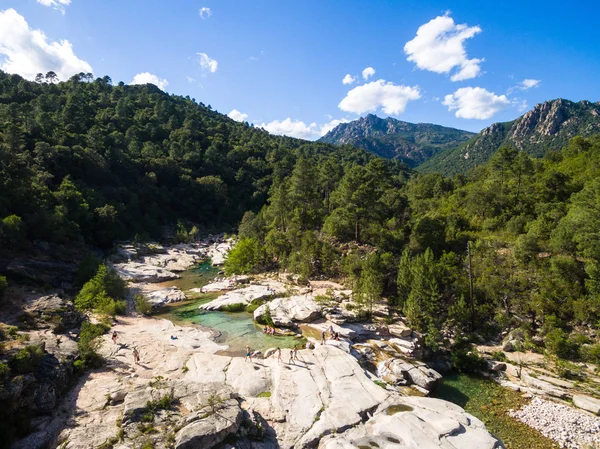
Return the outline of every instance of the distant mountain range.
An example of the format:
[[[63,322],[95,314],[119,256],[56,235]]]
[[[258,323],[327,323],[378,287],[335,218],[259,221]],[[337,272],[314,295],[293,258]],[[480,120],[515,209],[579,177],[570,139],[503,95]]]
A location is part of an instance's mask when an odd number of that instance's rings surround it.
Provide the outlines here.
[[[537,104],[533,109],[513,121],[493,124],[477,134],[432,124],[412,124],[391,118],[381,119],[371,114],[352,122],[339,125],[319,140],[335,144],[351,144],[386,158],[395,158],[406,162],[408,166],[424,172],[439,172],[446,175],[452,175],[466,172],[477,165],[484,163],[501,147],[508,146],[524,151],[535,157],[541,157],[549,150],[555,150],[566,146],[572,137],[579,135],[584,137],[600,133],[600,102],[594,103],[587,101],[574,102],[563,99],[556,99]]]
[[[364,149],[384,158],[398,159],[406,163],[410,167],[415,167],[433,157],[447,150],[455,148],[473,137],[476,133],[425,123],[414,124],[397,120],[389,117],[385,119],[370,114],[352,122],[341,124],[322,137],[319,141],[338,145],[349,144]]]
[[[467,142],[454,149],[438,154],[419,166],[419,171],[432,172],[438,172],[448,175],[459,173],[465,173],[468,169],[485,162],[501,147],[507,146],[522,150],[535,157],[541,157],[549,150],[555,150],[566,146],[571,138],[578,135],[587,136],[600,133],[600,103],[592,103],[588,101],[573,102],[565,99],[556,99],[539,104],[522,116],[511,122],[496,123],[485,129]]]

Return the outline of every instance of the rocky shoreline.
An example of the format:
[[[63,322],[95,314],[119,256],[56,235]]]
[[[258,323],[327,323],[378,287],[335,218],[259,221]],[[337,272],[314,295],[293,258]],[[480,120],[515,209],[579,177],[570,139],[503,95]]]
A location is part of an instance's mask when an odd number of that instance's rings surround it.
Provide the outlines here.
[[[351,291],[331,281],[314,281],[308,286],[298,285],[294,278],[286,274],[220,278],[195,292],[159,285],[166,277],[171,279],[212,254],[221,263],[232,243],[216,238],[210,242],[170,247],[149,244],[143,247],[123,246],[111,263],[124,279],[128,279],[132,294],[142,294],[156,307],[186,299],[187,294],[211,292],[222,295],[200,307],[209,311],[235,306],[253,306],[253,318],[265,324],[267,315],[281,332],[302,332],[309,341],[293,363],[287,350],[279,361],[277,348],[271,348],[252,361],[220,354],[226,347],[215,342],[215,330],[174,325],[171,321],[132,316],[117,319],[112,329],[118,336],[115,345],[106,334],[100,351],[107,362],[104,368],[87,373],[56,407],[53,418],[45,420],[38,430],[14,446],[18,448],[42,448],[52,439],[54,448],[74,449],[94,447],[132,449],[148,443],[155,448],[217,447],[221,449],[317,448],[338,449],[356,447],[422,448],[501,448],[503,444],[486,431],[482,423],[455,404],[426,397],[435,390],[449,364],[443,361],[426,364],[420,360],[423,355],[423,337],[405,325],[400,316],[390,321],[362,322],[356,310]],[[514,363],[506,362],[489,362],[494,379],[508,387],[536,396],[523,410],[511,411],[511,415],[570,449],[583,448],[579,442],[597,442],[600,431],[597,418],[586,412],[537,398],[541,396],[571,397],[576,405],[597,414],[595,398],[578,394],[568,382],[554,381],[530,369],[531,364]],[[141,363],[134,363],[132,353],[134,346],[141,353]],[[375,310],[375,316],[389,317],[388,310]],[[324,331],[328,340],[320,341]]]

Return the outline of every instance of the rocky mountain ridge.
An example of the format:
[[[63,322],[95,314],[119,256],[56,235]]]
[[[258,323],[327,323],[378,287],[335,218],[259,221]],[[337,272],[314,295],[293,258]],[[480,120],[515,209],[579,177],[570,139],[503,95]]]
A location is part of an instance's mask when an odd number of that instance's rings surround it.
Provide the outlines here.
[[[414,167],[445,150],[454,148],[475,135],[471,132],[425,123],[414,124],[394,119],[390,117],[383,119],[371,114],[351,122],[341,124],[329,132],[318,141],[338,145],[348,144],[364,149],[384,158],[398,159],[406,163],[410,167]]]
[[[541,157],[549,150],[557,150],[567,145],[569,140],[577,135],[585,137],[600,133],[600,102],[593,103],[587,100],[575,102],[559,98],[538,104],[522,116],[513,121],[492,124],[467,142],[452,150],[448,150],[433,157],[420,166],[419,170],[427,172],[438,172],[448,175],[459,173],[464,173],[469,169],[486,162],[501,146],[509,146],[526,152],[535,157]]]

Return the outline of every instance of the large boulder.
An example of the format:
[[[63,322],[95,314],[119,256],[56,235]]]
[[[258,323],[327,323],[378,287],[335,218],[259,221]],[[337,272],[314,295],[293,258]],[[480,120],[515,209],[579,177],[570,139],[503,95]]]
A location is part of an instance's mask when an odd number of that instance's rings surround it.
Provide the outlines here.
[[[263,304],[254,311],[254,319],[258,322],[264,324],[268,307],[272,319],[275,326],[280,327],[290,327],[294,326],[296,322],[310,322],[318,319],[321,315],[321,307],[315,301],[313,296],[309,295],[299,295],[286,298],[277,298],[271,301],[267,304]]]
[[[215,299],[198,307],[201,309],[211,311],[224,309],[228,306],[232,306],[236,304],[242,304],[246,306],[250,304],[254,301],[268,297],[274,294],[275,292],[271,287],[260,285],[251,285],[241,289],[234,290],[222,295]]]
[[[379,406],[375,414],[364,423],[345,431],[322,438],[319,444],[319,449],[373,448],[406,449],[438,448],[467,449],[499,449],[504,447],[501,442],[492,436],[481,422],[458,406],[438,399],[408,397],[404,398],[392,398]]]
[[[438,372],[423,364],[414,365],[401,359],[393,359],[388,361],[385,365],[393,376],[400,380],[404,379],[408,381],[408,383],[416,385],[428,391],[432,391],[436,389],[442,377]]]
[[[210,449],[221,443],[228,436],[237,432],[242,422],[243,416],[243,412],[239,405],[238,401],[234,399],[228,399],[219,404],[214,407],[205,407],[192,416],[197,419],[186,425],[182,429],[178,431],[175,437],[175,449]]]
[[[138,282],[149,282],[156,283],[170,280],[177,279],[179,276],[173,272],[153,265],[135,262],[126,262],[128,263],[115,264],[114,268],[123,280]]]
[[[146,297],[151,304],[155,307],[160,307],[164,305],[169,303],[178,302],[186,300],[186,296],[179,288],[175,287],[168,287],[163,289],[153,291],[149,293],[146,293]]]

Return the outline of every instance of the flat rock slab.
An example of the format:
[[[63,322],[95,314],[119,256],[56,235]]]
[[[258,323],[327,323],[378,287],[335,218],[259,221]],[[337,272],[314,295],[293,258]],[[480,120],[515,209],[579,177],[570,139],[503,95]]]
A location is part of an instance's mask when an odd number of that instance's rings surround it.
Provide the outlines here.
[[[260,285],[252,285],[247,287],[229,292],[199,307],[201,309],[211,311],[218,310],[222,310],[224,307],[236,304],[243,304],[247,306],[255,300],[265,298],[273,295],[277,293],[271,287]]]
[[[489,434],[482,423],[459,407],[441,400],[425,398],[411,397],[391,400],[381,405],[373,417],[345,432],[324,437],[319,444],[319,449],[345,449],[360,447],[396,449],[496,449],[504,448],[501,442]]]
[[[147,264],[135,262],[126,262],[128,263],[114,264],[114,268],[123,280],[139,282],[162,282],[179,278],[179,276],[173,272],[163,268]]]
[[[267,304],[263,304],[254,311],[254,319],[258,322],[264,324],[268,306],[272,320],[275,326],[280,327],[290,327],[294,326],[296,322],[311,322],[321,317],[321,306],[316,303],[313,295],[297,295],[285,298],[277,298],[271,301]]]
[[[155,307],[160,307],[164,305],[169,303],[178,302],[186,300],[186,296],[179,288],[175,287],[168,287],[163,289],[153,291],[145,295],[149,302]]]
[[[600,400],[598,399],[583,395],[573,395],[573,404],[577,407],[595,414],[600,416]]]

